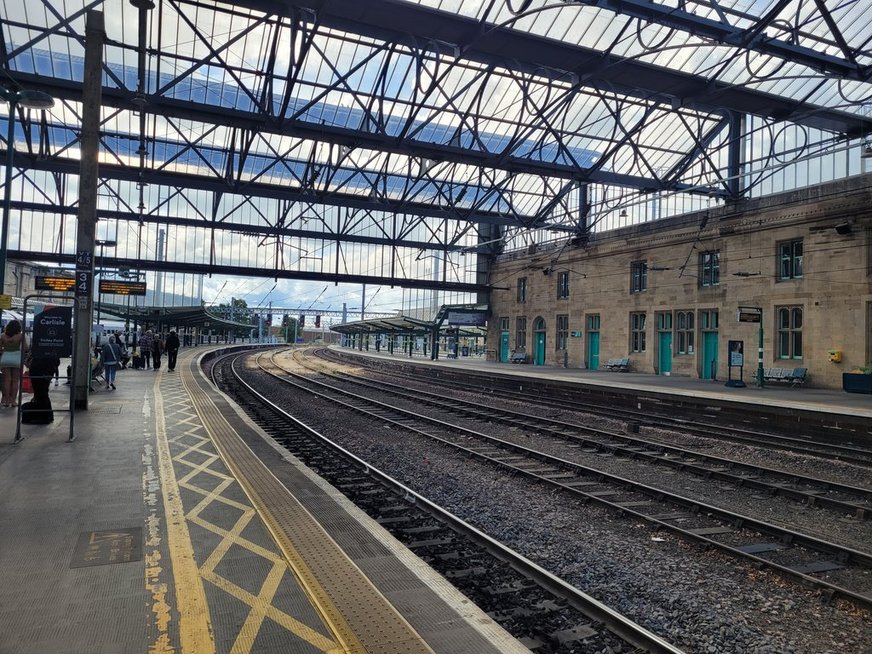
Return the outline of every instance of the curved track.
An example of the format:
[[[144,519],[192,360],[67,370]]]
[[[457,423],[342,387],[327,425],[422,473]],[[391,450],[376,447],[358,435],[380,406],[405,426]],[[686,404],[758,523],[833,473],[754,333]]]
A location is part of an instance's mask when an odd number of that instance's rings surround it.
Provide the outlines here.
[[[261,423],[275,439],[336,486],[420,556],[429,562],[527,646],[538,652],[574,652],[583,640],[585,651],[625,651],[629,646],[637,651],[679,654],[679,650],[617,613],[547,572],[343,449],[289,415],[242,380],[232,364],[238,355],[230,355],[212,367],[213,379]]]

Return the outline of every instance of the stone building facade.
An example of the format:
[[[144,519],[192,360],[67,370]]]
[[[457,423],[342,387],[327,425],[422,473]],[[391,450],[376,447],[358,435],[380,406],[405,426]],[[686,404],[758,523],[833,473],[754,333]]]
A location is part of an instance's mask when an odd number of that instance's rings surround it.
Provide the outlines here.
[[[713,208],[707,211],[594,235],[587,245],[557,244],[499,256],[492,267],[488,342],[501,360],[522,349],[532,363],[599,369],[610,359],[628,357],[631,371],[725,380],[742,374],[745,382],[752,382],[757,369],[759,323],[738,321],[737,311],[743,306],[743,319],[763,310],[763,368],[807,368],[809,386],[841,388],[841,374],[872,361],[872,175],[863,175],[824,185]],[[736,351],[741,341],[743,368],[730,367],[730,342]]]

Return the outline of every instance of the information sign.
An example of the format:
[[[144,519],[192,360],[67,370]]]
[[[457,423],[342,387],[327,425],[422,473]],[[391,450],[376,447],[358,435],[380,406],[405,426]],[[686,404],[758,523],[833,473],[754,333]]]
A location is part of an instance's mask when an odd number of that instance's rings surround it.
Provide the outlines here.
[[[469,312],[449,311],[447,317],[447,324],[452,325],[477,326],[486,326],[486,314],[483,312]]]
[[[8,295],[0,294],[0,309],[11,309],[12,305],[12,295]]]
[[[76,271],[76,280],[75,293],[76,297],[90,298],[92,287],[92,274],[87,271]]]
[[[72,350],[72,307],[51,307],[39,313],[34,317],[31,341],[33,357],[57,356],[62,358],[71,356]]]
[[[738,322],[746,322],[757,323],[761,322],[762,313],[759,309],[747,308],[739,308],[737,311],[737,318]]]
[[[99,294],[129,295],[146,296],[146,282],[114,280],[107,279],[99,281]]]
[[[59,292],[73,292],[76,286],[76,278],[72,277],[50,276],[35,276],[35,290],[45,290]]]
[[[743,341],[731,340],[728,341],[729,361],[729,366],[738,367],[743,367]]]

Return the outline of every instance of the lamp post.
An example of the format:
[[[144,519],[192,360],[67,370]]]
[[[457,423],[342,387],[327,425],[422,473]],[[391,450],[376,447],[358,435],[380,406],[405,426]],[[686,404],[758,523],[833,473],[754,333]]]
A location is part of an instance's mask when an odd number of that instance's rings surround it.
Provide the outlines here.
[[[17,105],[33,109],[49,109],[54,106],[54,99],[46,93],[41,91],[29,90],[14,91],[0,87],[0,98],[9,104],[5,179],[5,189],[2,213],[2,225],[0,225],[0,295],[5,294],[5,283],[11,196],[12,169],[14,164],[14,119],[15,109]]]
[[[98,269],[95,278],[102,273],[102,265],[104,258],[104,247],[117,247],[117,241],[113,240],[104,240],[96,239],[95,244],[100,247],[100,255]],[[97,293],[96,300],[97,315],[96,316],[96,325],[100,326],[101,310],[99,283],[98,281],[96,292]],[[99,345],[100,340],[99,335],[95,335],[95,346]]]

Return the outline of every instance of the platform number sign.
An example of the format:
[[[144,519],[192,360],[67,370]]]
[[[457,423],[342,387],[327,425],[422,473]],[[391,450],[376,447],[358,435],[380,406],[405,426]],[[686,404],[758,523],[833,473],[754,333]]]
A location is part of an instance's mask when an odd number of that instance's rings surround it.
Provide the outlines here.
[[[76,274],[75,297],[90,297],[92,285],[91,273],[88,271],[77,271]]]
[[[76,267],[78,271],[83,269],[90,270],[91,266],[93,262],[93,255],[92,251],[86,250],[78,250],[76,257]]]

